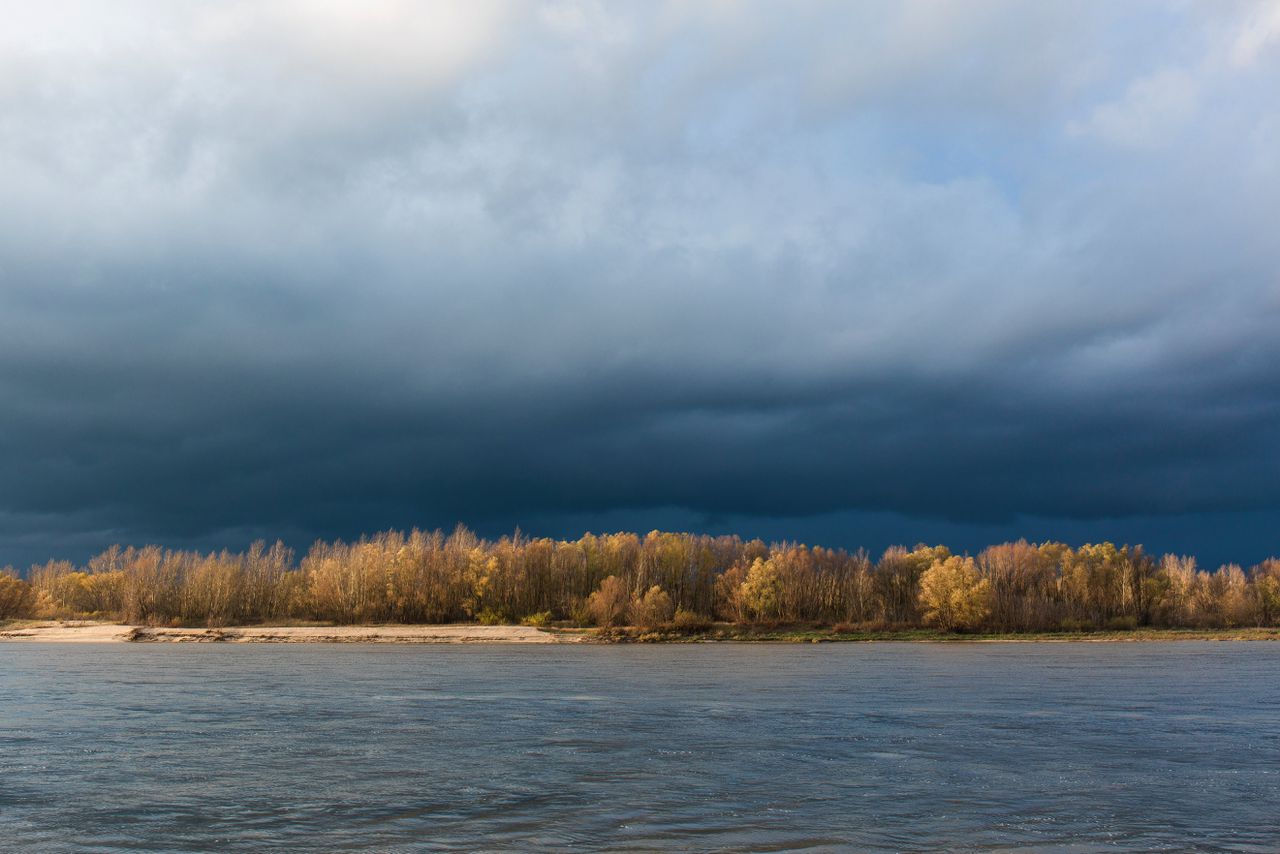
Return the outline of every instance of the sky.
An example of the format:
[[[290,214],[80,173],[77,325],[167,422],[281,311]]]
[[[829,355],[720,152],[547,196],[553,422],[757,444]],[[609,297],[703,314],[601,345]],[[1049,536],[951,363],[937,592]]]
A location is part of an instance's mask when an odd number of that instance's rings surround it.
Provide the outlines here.
[[[393,528],[470,526],[486,536],[664,528],[883,550],[889,543],[944,542],[961,552],[1008,539],[1114,540],[1249,566],[1280,547],[1280,2],[1016,2],[1012,0],[701,2],[117,1],[0,0],[0,539],[0,564],[84,557],[112,542],[213,549],[280,537],[293,545]]]

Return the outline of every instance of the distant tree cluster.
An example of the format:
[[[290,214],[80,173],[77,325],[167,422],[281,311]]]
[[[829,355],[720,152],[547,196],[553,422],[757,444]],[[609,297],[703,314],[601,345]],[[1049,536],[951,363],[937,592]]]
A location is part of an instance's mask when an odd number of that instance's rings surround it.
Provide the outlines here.
[[[103,618],[138,624],[215,626],[301,620],[346,623],[512,623],[695,628],[717,620],[746,624],[809,624],[891,629],[930,626],[952,631],[989,630],[1011,632],[1105,628],[1275,626],[1280,620],[1280,560],[1269,559],[1247,571],[1230,564],[1210,573],[1197,568],[1194,558],[1168,555],[1156,560],[1139,547],[1017,542],[991,546],[974,557],[954,555],[945,546],[892,547],[875,562],[864,552],[679,533],[587,535],[573,542],[516,535],[489,542],[460,527],[453,532],[385,532],[353,542],[316,543],[300,562],[285,545],[256,543],[244,552],[205,553],[113,546],[81,567],[60,561],[32,567],[24,580],[12,568],[0,572],[0,617]]]

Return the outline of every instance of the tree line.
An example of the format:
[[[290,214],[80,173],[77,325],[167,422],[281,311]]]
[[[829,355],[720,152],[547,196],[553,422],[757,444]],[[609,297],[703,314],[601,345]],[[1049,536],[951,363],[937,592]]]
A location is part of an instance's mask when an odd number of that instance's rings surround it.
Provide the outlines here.
[[[218,626],[289,621],[432,623],[463,622],[698,628],[719,620],[741,624],[807,624],[869,629],[936,627],[944,630],[1013,632],[1164,627],[1275,626],[1280,620],[1280,560],[1271,558],[1246,571],[1235,564],[1205,572],[1191,556],[1150,556],[1139,546],[1015,542],[990,546],[975,556],[954,554],[944,546],[891,547],[874,561],[864,552],[682,533],[588,535],[569,541],[515,535],[486,541],[460,525],[455,531],[387,531],[352,542],[316,542],[300,561],[283,543],[256,543],[244,552],[201,552],[112,546],[80,567],[61,560],[31,567],[24,578],[11,568],[0,570],[0,618],[101,618],[137,624]]]

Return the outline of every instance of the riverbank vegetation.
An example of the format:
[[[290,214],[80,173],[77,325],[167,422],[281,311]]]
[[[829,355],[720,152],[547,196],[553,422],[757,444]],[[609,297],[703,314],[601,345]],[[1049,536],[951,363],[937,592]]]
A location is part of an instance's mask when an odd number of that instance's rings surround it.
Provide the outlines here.
[[[485,541],[461,526],[453,532],[385,532],[353,542],[318,542],[299,561],[285,545],[256,543],[244,552],[207,553],[113,546],[81,566],[55,560],[26,572],[0,571],[0,619],[107,619],[141,625],[224,626],[302,621],[424,624],[462,622],[543,626],[594,626],[615,631],[627,626],[654,636],[708,637],[709,631],[764,638],[787,627],[813,627],[834,639],[916,631],[939,633],[1128,632],[1148,628],[1226,629],[1280,625],[1280,560],[1270,559],[1247,570],[1233,564],[1205,572],[1190,556],[1150,556],[1139,546],[1003,543],[972,556],[952,554],[945,546],[893,547],[874,561],[866,552],[677,533],[587,535],[571,542],[517,535]]]

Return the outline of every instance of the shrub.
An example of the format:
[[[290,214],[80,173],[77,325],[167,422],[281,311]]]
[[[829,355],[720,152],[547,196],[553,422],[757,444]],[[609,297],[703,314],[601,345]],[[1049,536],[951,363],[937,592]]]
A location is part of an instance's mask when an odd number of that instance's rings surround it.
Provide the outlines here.
[[[677,607],[671,622],[673,627],[681,631],[689,632],[702,631],[711,627],[711,620],[693,611],[681,607]]]
[[[1120,631],[1128,631],[1136,629],[1138,624],[1136,617],[1130,616],[1118,616],[1110,619],[1106,625],[1109,630]]]
[[[657,628],[670,621],[674,612],[674,605],[669,595],[659,586],[655,585],[642,595],[634,598],[630,606],[629,613],[633,625],[649,629]]]
[[[552,621],[552,611],[543,611],[528,615],[521,619],[520,623],[522,626],[537,627],[544,627],[550,625]]]
[[[570,621],[578,626],[583,626],[590,625],[593,621],[591,611],[588,605],[588,599],[584,598],[576,598],[571,601],[567,610]]]
[[[494,609],[486,608],[479,611],[476,615],[476,620],[483,625],[489,626],[509,624],[511,621],[505,613]]]
[[[1070,632],[1085,632],[1092,631],[1096,628],[1091,621],[1087,620],[1067,617],[1060,622],[1060,630]]]

